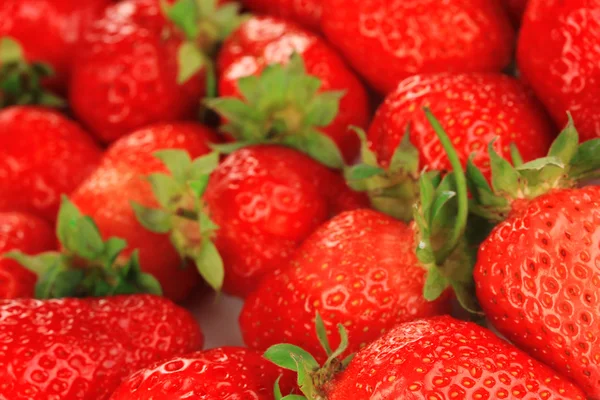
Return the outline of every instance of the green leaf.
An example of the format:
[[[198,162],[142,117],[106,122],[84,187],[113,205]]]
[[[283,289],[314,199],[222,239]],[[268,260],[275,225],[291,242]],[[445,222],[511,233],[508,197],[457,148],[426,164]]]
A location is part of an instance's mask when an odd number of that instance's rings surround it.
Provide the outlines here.
[[[299,372],[297,361],[292,357],[295,356],[300,359],[312,369],[317,370],[320,366],[312,355],[301,348],[297,346],[289,344],[278,344],[273,346],[272,346],[264,353],[264,357],[268,360],[281,367],[282,368],[294,371]]]
[[[471,192],[472,194],[477,195],[481,192],[493,193],[491,188],[487,180],[481,171],[474,165],[473,160],[473,155],[471,155],[468,160],[466,170],[469,186],[470,184]]]
[[[204,55],[196,45],[194,42],[184,42],[179,46],[178,53],[178,68],[177,83],[180,85],[186,82],[205,67],[208,63]]]
[[[17,251],[12,251],[2,254],[0,258],[12,259],[34,273],[39,277],[47,273],[49,269],[59,264],[62,256],[59,252],[54,251],[41,253],[36,255],[30,255]]]
[[[251,103],[256,103],[260,98],[261,93],[260,82],[260,77],[255,75],[245,76],[237,80],[237,86],[239,91],[242,95],[244,99]],[[213,104],[217,109],[220,105],[220,102],[215,102],[211,100],[208,104]],[[219,99],[214,100],[222,100],[223,98]]]
[[[340,338],[340,344],[336,350],[331,354],[329,356],[327,362],[326,360],[326,365],[329,365],[330,362],[340,356],[343,352],[347,350],[348,346],[348,336],[346,330],[342,324],[338,324],[337,327]]]
[[[362,160],[365,164],[375,166],[379,166],[378,161],[375,153],[370,149],[366,134],[362,128],[354,126],[352,126],[348,129],[350,129],[356,133],[361,143],[361,156]]]
[[[187,151],[176,149],[165,149],[153,153],[154,156],[162,161],[170,173],[177,183],[184,184],[187,180],[188,176],[188,172],[191,166],[192,161]]]
[[[58,213],[57,220],[57,226],[56,230],[57,236],[60,242],[66,249],[71,250],[75,246],[73,242],[74,240],[78,221],[82,216],[79,210],[67,197],[63,195],[61,201],[61,206]]]
[[[94,221],[88,216],[84,216],[77,221],[76,228],[73,232],[74,236],[71,241],[71,248],[68,249],[80,257],[90,260],[94,260],[102,254],[104,250],[104,243],[99,231]]]
[[[342,91],[327,91],[329,92],[324,92],[314,97],[307,107],[303,123],[305,125],[320,127],[325,127],[332,123],[339,111],[340,102],[345,93]]]
[[[517,171],[539,171],[548,166],[549,165],[555,166],[563,169],[565,165],[556,157],[551,156],[545,157],[534,160],[526,163],[516,168]]]
[[[297,354],[292,354],[291,357],[296,362],[297,366],[297,384],[301,391],[301,392],[305,394],[307,398],[314,399],[318,399],[317,395],[318,391],[316,390],[315,385],[313,381],[313,375],[314,369],[309,362],[306,362],[302,357]]]
[[[554,141],[549,151],[548,156],[557,158],[564,164],[569,164],[574,156],[577,152],[579,143],[579,135],[575,127],[571,114],[568,112],[568,122],[564,129]]]
[[[456,192],[452,191],[445,191],[436,196],[436,197],[431,209],[432,221],[436,221],[440,216],[443,208],[450,200],[456,197]]]
[[[510,144],[510,152],[513,165],[513,166],[517,167],[522,166],[524,162],[519,150],[515,143],[514,142]]]
[[[216,247],[210,239],[204,238],[198,251],[193,256],[194,261],[200,274],[209,285],[216,291],[220,291],[223,284],[224,276],[224,268],[223,261]]]
[[[104,260],[107,265],[112,265],[118,256],[127,246],[127,242],[121,238],[111,237],[104,243],[103,256]]]
[[[580,145],[577,151],[571,160],[569,175],[574,178],[580,179],[585,178],[589,175],[596,173],[600,168],[600,139],[593,139],[585,142]]]
[[[423,293],[424,297],[427,301],[433,301],[439,298],[444,291],[451,285],[446,278],[442,274],[439,268],[432,265],[428,270],[425,284]]]
[[[172,176],[161,173],[155,173],[149,175],[147,178],[152,188],[152,191],[158,203],[164,208],[169,209],[172,207],[172,201],[181,195],[183,188],[182,184],[176,181]]]
[[[274,395],[274,399],[277,400],[281,400],[283,396],[282,395],[279,382],[280,382],[281,376],[279,376],[276,380],[274,384],[274,389],[273,387]]]
[[[348,168],[345,174],[347,180],[354,181],[364,180],[381,174],[386,173],[382,168],[365,164],[359,164]]]
[[[220,161],[220,154],[214,151],[206,155],[197,158],[192,162],[190,174],[189,179],[197,179],[205,175],[211,174],[218,166]]]
[[[431,180],[427,176],[423,175],[419,180],[420,190],[420,205],[421,213],[425,219],[428,226],[432,225],[431,224],[431,208],[433,204],[435,195],[435,189]]]
[[[160,209],[146,207],[136,202],[132,201],[130,203],[138,221],[143,227],[152,232],[165,234],[171,231],[173,227],[172,222],[172,214]]]
[[[248,147],[252,145],[252,143],[244,141],[237,141],[232,143],[220,144],[216,144],[210,143],[210,148],[217,152],[224,154],[230,154],[234,152],[243,148]]]
[[[146,273],[142,273],[138,275],[137,286],[141,288],[144,293],[159,295],[159,296],[163,294],[161,286],[159,282],[153,275]]]
[[[402,170],[410,174],[416,174],[419,170],[419,150],[410,142],[410,126],[408,126],[405,134],[402,140],[394,152],[390,162],[389,171],[397,171]]]
[[[315,317],[316,333],[320,343],[322,347],[325,351],[328,357],[332,354],[332,351],[327,336],[327,332],[322,318],[318,312],[317,312]]]
[[[24,55],[21,44],[12,38],[7,36],[2,36],[4,37],[0,37],[0,65],[2,65],[21,62],[25,60]]]
[[[314,131],[310,131],[302,135],[292,135],[285,137],[283,143],[305,153],[322,164],[333,169],[341,169],[344,165],[344,161],[340,151],[335,143],[331,138],[320,132]]]
[[[52,282],[51,281],[52,286],[49,290],[50,296],[54,298],[59,298],[70,297],[77,293],[77,289],[85,277],[85,273],[82,269],[68,268],[64,268],[56,275],[56,279]]]
[[[199,32],[198,25],[199,11],[195,0],[177,0],[173,5],[169,5],[166,1],[161,0],[162,9],[168,19],[176,25],[180,29],[181,29],[189,40],[195,40]]]
[[[203,235],[207,233],[213,232],[219,229],[219,226],[212,221],[208,214],[202,212],[202,213],[199,214],[199,225],[200,231]]]
[[[199,177],[197,179],[188,182],[188,185],[194,194],[195,196],[199,197],[203,196],[204,192],[205,192],[208,185],[210,176],[209,175],[206,175]]]
[[[494,140],[489,144],[488,148],[490,159],[490,163],[492,174],[492,186],[495,192],[506,193],[513,197],[517,198],[520,185],[519,174],[513,166],[507,161],[497,154],[493,146]]]

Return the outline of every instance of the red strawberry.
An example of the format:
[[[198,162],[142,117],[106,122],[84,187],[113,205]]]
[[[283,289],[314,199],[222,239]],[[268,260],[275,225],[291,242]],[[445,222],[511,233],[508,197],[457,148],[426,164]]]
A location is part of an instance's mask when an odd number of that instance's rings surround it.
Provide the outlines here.
[[[293,0],[242,0],[244,5],[254,12],[258,13],[271,15],[285,18],[293,21],[314,31],[320,31],[320,22],[322,10],[322,3],[318,0],[303,0],[299,1]]]
[[[0,353],[0,398],[43,400],[47,399],[78,400],[90,399],[101,400],[107,399],[124,378],[133,372],[158,360],[197,350],[202,347],[202,334],[191,315],[164,298],[149,296],[122,296],[104,299],[22,300],[0,300],[0,341],[4,344]]]
[[[284,20],[268,17],[254,17],[241,25],[224,44],[219,57],[219,92],[221,96],[232,96],[237,99],[225,98],[207,103],[228,120],[223,129],[240,141],[264,142],[270,139],[292,140],[296,136],[305,138],[321,131],[337,144],[347,162],[353,162],[358,152],[359,144],[355,135],[348,131],[348,125],[366,126],[369,116],[368,100],[364,87],[333,49],[320,37]],[[322,148],[323,144],[319,142],[314,148]],[[279,91],[273,91],[272,87],[278,87]],[[300,57],[291,57],[294,53]],[[277,66],[285,63],[286,67]],[[240,112],[240,104],[244,111]]]
[[[55,221],[61,194],[73,191],[78,184],[94,170],[101,156],[101,150],[79,126],[58,113],[47,109],[31,107],[12,107],[0,111],[0,211],[23,211],[38,215],[50,221]]]
[[[222,347],[178,357],[152,365],[133,374],[112,395],[111,400],[168,400],[192,398],[205,399],[240,399],[273,400],[273,386],[276,380],[282,376],[283,393],[289,393],[296,387],[292,375],[266,361],[260,353],[247,349],[232,347]]]
[[[600,136],[600,115],[597,111],[598,105],[596,93],[600,90],[600,67],[597,62],[597,43],[600,39],[600,2],[593,0],[573,0],[569,1],[551,0],[531,0],[524,17],[518,47],[517,59],[519,69],[524,79],[531,85],[554,119],[558,124],[563,125],[568,121],[566,111],[570,111],[577,126],[581,133],[581,140],[587,140]]]
[[[144,178],[147,175],[166,171],[161,161],[152,155],[156,151],[168,149],[184,149],[195,157],[209,152],[209,142],[216,141],[216,135],[210,130],[200,125],[188,123],[154,125],[134,132],[116,141],[106,153],[99,168],[72,194],[72,201],[86,214],[93,218],[104,238],[115,236],[123,238],[130,244],[124,254],[129,254],[135,249],[139,250],[140,263],[143,271],[150,273],[158,279],[166,296],[177,301],[183,300],[198,283],[198,274],[194,268],[180,268],[181,262],[180,257],[167,236],[155,234],[147,231],[138,224],[130,203],[134,201],[149,206],[157,205],[152,196],[151,184]]]
[[[479,302],[493,325],[510,340],[533,356],[544,362],[574,381],[593,399],[600,399],[600,345],[596,338],[600,329],[600,313],[597,296],[600,280],[600,186],[570,189],[578,180],[597,175],[600,168],[598,154],[600,139],[591,140],[578,147],[578,134],[571,123],[553,144],[548,157],[514,168],[493,152],[492,190],[475,168],[470,168],[474,198],[473,211],[499,222],[480,248],[474,274]]]
[[[17,250],[29,254],[35,254],[56,249],[56,240],[51,226],[44,220],[29,214],[14,212],[0,212],[0,299],[7,299],[25,297],[33,297],[36,280],[36,275],[24,268],[14,261],[9,259],[3,259],[2,254],[10,251]]]
[[[393,91],[401,80],[418,73],[455,72],[493,72],[502,70],[510,61],[514,36],[509,20],[496,1],[484,0],[452,0],[443,2],[432,0],[412,2],[401,0],[324,0],[323,5],[322,28],[330,42],[339,48],[356,70],[364,76],[379,92],[386,93]]]

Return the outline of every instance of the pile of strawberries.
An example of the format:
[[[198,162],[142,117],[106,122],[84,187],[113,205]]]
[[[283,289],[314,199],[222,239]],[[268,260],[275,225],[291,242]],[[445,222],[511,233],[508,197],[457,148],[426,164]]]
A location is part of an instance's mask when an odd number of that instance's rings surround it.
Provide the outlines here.
[[[168,399],[287,400],[531,399],[600,400],[600,187],[592,185],[600,176],[600,0],[240,0],[61,0],[0,0],[0,400],[164,400]],[[246,346],[203,349],[203,331],[181,302],[200,292],[232,295],[245,300],[239,323]]]

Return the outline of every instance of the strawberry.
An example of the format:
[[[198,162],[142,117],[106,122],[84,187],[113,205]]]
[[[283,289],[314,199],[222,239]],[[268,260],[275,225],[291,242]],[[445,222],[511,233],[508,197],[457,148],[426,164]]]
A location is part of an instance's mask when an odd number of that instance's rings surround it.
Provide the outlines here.
[[[0,341],[4,344],[0,356],[0,398],[17,399],[105,400],[129,374],[156,361],[200,349],[203,342],[202,334],[191,315],[164,298],[145,295],[135,295],[99,299],[23,300],[0,300]]]
[[[320,0],[304,0],[300,1],[290,0],[242,0],[243,4],[255,13],[266,14],[285,18],[293,21],[313,31],[320,31],[320,22],[322,10],[322,6]]]
[[[492,160],[492,188],[471,164],[469,170],[474,198],[473,211],[498,223],[481,245],[474,273],[477,297],[490,322],[510,340],[533,356],[546,363],[578,384],[591,399],[600,399],[600,364],[596,355],[600,353],[600,345],[596,338],[600,328],[600,312],[597,304],[596,293],[600,283],[599,249],[600,245],[600,187],[574,188],[578,180],[597,175],[600,168],[598,153],[600,138],[578,145],[578,135],[571,121],[552,146],[547,157],[513,167],[490,148]]]
[[[47,221],[33,215],[16,212],[0,212],[0,299],[7,299],[25,297],[33,297],[36,280],[35,275],[12,260],[2,258],[2,254],[10,251],[17,250],[29,254],[34,254],[55,249],[57,245],[53,230]]]
[[[333,167],[339,167],[340,161],[324,159],[310,149],[331,148],[330,139],[336,143],[348,163],[354,161],[359,147],[358,139],[348,129],[349,125],[365,127],[369,117],[368,99],[364,87],[333,49],[320,37],[284,20],[268,17],[254,17],[243,23],[225,42],[219,56],[219,92],[222,98],[209,101],[208,105],[227,120],[222,129],[239,141],[261,143],[278,141],[297,147]],[[326,134],[325,138],[316,138],[317,133]],[[280,88],[274,92],[273,87]]]
[[[499,72],[509,63],[512,53],[512,45],[515,36],[509,20],[496,1],[484,0],[463,0],[406,2],[402,0],[324,0],[321,27],[330,42],[340,50],[355,69],[381,93],[388,93],[394,90],[400,81],[412,75],[420,73],[453,72]]]
[[[72,195],[73,202],[87,215],[93,218],[104,238],[115,236],[123,238],[130,244],[123,254],[129,255],[135,249],[139,250],[140,263],[143,271],[150,273],[158,279],[166,296],[178,302],[186,298],[199,281],[198,275],[194,268],[180,268],[181,263],[179,255],[171,243],[168,236],[155,234],[145,230],[137,223],[134,212],[130,204],[133,200],[148,206],[158,205],[152,198],[151,183],[144,178],[145,175],[162,173],[166,171],[161,161],[152,155],[156,151],[168,149],[184,149],[195,157],[209,153],[209,142],[217,140],[216,135],[209,129],[197,124],[186,123],[159,124],[138,130],[116,141],[107,151],[100,166]]]
[[[487,330],[475,324],[454,319],[448,316],[441,316],[401,324],[357,353],[351,361],[340,362],[334,358],[321,369],[316,361],[302,350],[288,345],[275,346],[267,351],[266,356],[282,367],[300,371],[298,381],[308,399],[344,400],[349,399],[522,399],[584,400],[586,395],[582,391],[566,379],[558,376],[551,369],[510,345]],[[342,372],[334,373],[341,368],[348,365]]]
[[[101,150],[78,125],[59,114],[48,109],[25,106],[0,109],[0,211],[24,211],[40,216],[50,221],[55,221],[61,194],[68,194],[95,169],[101,156]]]
[[[283,375],[281,382],[286,394],[294,389],[295,383],[292,375],[265,360],[260,353],[248,349],[233,347],[222,347],[177,357],[154,364],[131,375],[112,395],[111,400],[141,400],[150,399],[159,400],[191,398],[206,399],[240,399],[273,400],[273,384]]]
[[[588,140],[600,136],[600,116],[597,112],[597,99],[595,95],[600,89],[600,68],[596,61],[596,44],[600,38],[600,2],[593,0],[576,0],[568,1],[546,0],[531,0],[524,16],[518,45],[517,58],[518,67],[524,80],[533,88],[556,122],[562,126],[567,123],[566,111],[570,111],[581,134],[581,140]]]

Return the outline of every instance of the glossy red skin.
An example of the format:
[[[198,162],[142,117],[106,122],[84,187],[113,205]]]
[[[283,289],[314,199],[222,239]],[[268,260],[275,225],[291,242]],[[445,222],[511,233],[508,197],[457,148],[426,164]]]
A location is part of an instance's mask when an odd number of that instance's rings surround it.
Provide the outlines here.
[[[490,173],[488,147],[489,142],[496,139],[495,150],[510,160],[510,143],[515,142],[526,162],[546,155],[554,135],[554,129],[540,104],[518,81],[504,75],[492,73],[478,74],[443,74],[417,75],[402,81],[394,92],[390,93],[378,110],[369,130],[368,138],[381,163],[388,165],[409,124],[411,128],[411,141],[420,152],[420,167],[432,170],[451,170],[448,159],[433,129],[426,118],[423,107],[428,106],[444,128],[452,141],[464,166],[470,155],[474,153],[474,162],[488,178]]]
[[[85,31],[82,41],[82,47],[74,67],[70,90],[70,103],[79,119],[87,126],[104,142],[111,142],[132,131],[153,123],[174,121],[193,117],[203,91],[203,82],[199,75],[195,75],[183,85],[177,85],[177,51],[182,39],[163,17],[158,0],[126,0],[107,8],[102,18],[97,20]]]
[[[285,18],[314,31],[320,31],[320,22],[322,11],[322,5],[320,0],[243,0],[242,3],[254,13],[265,14]]]
[[[199,282],[199,276],[192,264],[182,269],[180,257],[172,245],[168,235],[151,233],[139,224],[129,202],[135,201],[149,207],[158,207],[149,183],[145,178],[149,173],[166,172],[163,163],[152,155],[157,150],[174,148],[185,150],[194,158],[210,152],[208,143],[217,141],[216,134],[207,128],[197,124],[187,123],[176,124],[159,124],[138,130],[120,139],[109,148],[104,157],[101,166],[72,194],[71,199],[83,213],[92,217],[105,238],[112,236],[120,237],[126,240],[129,246],[124,255],[138,248],[142,270],[154,275],[160,282],[165,296],[176,301],[184,300]]]
[[[10,36],[18,41],[24,49],[25,57],[31,61],[40,61],[50,64],[57,75],[48,81],[49,86],[65,92],[72,63],[75,58],[76,50],[82,29],[101,13],[110,2],[109,0],[1,0],[0,5],[0,36]]]
[[[364,399],[423,399],[434,400],[457,399],[528,399],[585,400],[585,394],[569,381],[559,376],[549,368],[496,336],[491,332],[475,324],[454,319],[448,316],[443,316],[406,323],[398,326],[359,352],[344,372],[332,383],[327,396],[327,400]]]
[[[226,274],[223,291],[238,296],[245,297],[255,289],[264,275],[284,265],[304,239],[330,217],[345,210],[366,207],[368,203],[364,195],[353,192],[346,185],[342,176],[328,169],[300,152],[280,146],[261,145],[241,149],[228,156],[212,174],[204,196],[205,202],[212,219],[221,228],[215,233],[214,241],[224,261]]]
[[[251,348],[265,350],[276,343],[291,343],[301,347],[320,359],[324,359],[324,352],[314,332],[314,313],[319,312],[325,322],[333,348],[339,343],[335,325],[344,324],[349,336],[349,352],[354,352],[366,345],[397,324],[419,318],[442,314],[450,311],[449,292],[433,302],[426,301],[422,295],[426,271],[416,258],[413,227],[375,211],[363,209],[343,213],[326,223],[306,239],[286,268],[281,269],[264,280],[260,287],[247,299],[240,317],[240,324],[245,343]]]
[[[36,280],[36,275],[13,260],[2,258],[2,254],[11,251],[20,251],[27,254],[35,254],[56,249],[57,245],[53,228],[47,221],[33,215],[17,212],[0,212],[0,299],[9,299],[27,297],[33,297]]]
[[[21,211],[34,214],[53,222],[58,211],[61,194],[69,194],[95,169],[101,157],[102,152],[100,148],[80,126],[62,115],[49,109],[25,106],[19,106],[0,110],[0,211]]]
[[[0,341],[5,344],[0,351],[0,397],[18,400],[48,400],[52,399],[71,400],[105,400],[129,374],[158,360],[179,355],[200,349],[203,342],[202,334],[191,315],[162,297],[142,295],[110,297],[105,299],[17,300],[0,300]]]
[[[149,398],[156,400],[200,399],[239,400],[251,399],[256,400],[274,400],[273,386],[277,378],[283,375],[280,386],[284,395],[289,394],[295,387],[295,379],[291,372],[280,368],[263,358],[262,354],[253,350],[235,347],[222,347],[175,358],[157,363],[130,376],[112,395],[111,400],[145,400]]]
[[[600,0],[531,0],[523,20],[517,54],[518,66],[522,76],[533,88],[556,122],[563,127],[567,122],[567,110],[571,112],[582,141],[600,137],[600,102],[596,95],[600,90],[600,67],[597,62],[599,53],[597,44],[600,39]]]
[[[481,246],[474,274],[479,301],[491,323],[510,340],[529,353],[570,378],[586,391],[588,398],[600,399],[600,344],[597,339],[600,328],[599,294],[600,290],[600,187],[554,191],[528,202],[522,201],[517,202],[508,218],[497,226]]]
[[[499,72],[510,62],[515,35],[509,20],[496,1],[484,0],[454,0],[441,2],[437,0],[412,1],[398,0],[323,0],[322,28],[329,41],[342,52],[353,67],[375,88],[382,93],[388,93],[394,90],[400,81],[412,75],[422,73],[457,72]]]
[[[307,73],[315,76],[321,80],[321,91],[346,91],[345,95],[341,100],[338,115],[331,124],[320,130],[336,142],[348,162],[354,161],[359,149],[359,141],[357,135],[348,129],[350,125],[366,127],[369,119],[369,108],[366,90],[356,76],[333,49],[320,37],[290,22],[281,19],[269,17],[254,17],[243,24],[225,42],[221,51],[218,62],[220,73],[219,90],[220,96],[241,96],[237,87],[237,80],[243,77],[258,74],[269,64],[286,63],[294,52],[300,54],[305,62]]]

